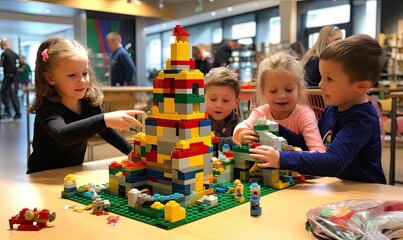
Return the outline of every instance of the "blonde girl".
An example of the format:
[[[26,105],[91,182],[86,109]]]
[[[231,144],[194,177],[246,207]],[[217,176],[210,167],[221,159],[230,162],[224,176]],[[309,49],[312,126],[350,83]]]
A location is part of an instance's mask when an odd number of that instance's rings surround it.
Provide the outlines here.
[[[129,155],[133,147],[118,133],[113,129],[129,130],[131,124],[141,125],[133,116],[144,112],[135,110],[125,111],[119,111],[108,113],[102,113],[101,103],[103,99],[103,95],[98,85],[90,63],[88,51],[76,41],[63,38],[51,38],[42,43],[38,49],[35,70],[35,102],[29,107],[28,112],[36,114],[34,126],[33,151],[29,158],[27,174],[45,170],[72,166],[82,164],[84,159],[88,138],[98,133],[104,139],[125,154]]]
[[[258,73],[258,87],[257,91],[258,99],[265,104],[253,109],[249,117],[241,123],[235,128],[233,138],[234,142],[242,145],[254,143],[259,141],[259,137],[253,128],[258,118],[263,118],[273,120],[297,134],[302,134],[305,140],[307,146],[310,151],[325,151],[318,128],[315,115],[311,109],[306,104],[306,97],[303,67],[300,62],[284,52],[280,52],[262,61],[259,66]]]

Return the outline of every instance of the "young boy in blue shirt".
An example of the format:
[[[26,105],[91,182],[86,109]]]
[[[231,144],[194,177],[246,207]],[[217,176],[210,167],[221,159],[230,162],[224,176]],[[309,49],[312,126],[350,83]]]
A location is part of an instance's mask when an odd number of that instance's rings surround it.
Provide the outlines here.
[[[251,157],[265,161],[258,166],[294,170],[302,174],[337,177],[343,179],[365,182],[386,184],[386,180],[381,163],[381,144],[379,120],[376,110],[367,98],[367,92],[377,81],[385,62],[385,57],[382,49],[376,40],[366,35],[354,35],[343,40],[338,41],[327,46],[320,56],[319,68],[322,78],[319,85],[325,102],[329,104],[318,124],[327,149],[326,153],[310,152],[280,152],[268,146],[261,146],[250,150]],[[290,132],[281,131],[282,136],[292,141]]]

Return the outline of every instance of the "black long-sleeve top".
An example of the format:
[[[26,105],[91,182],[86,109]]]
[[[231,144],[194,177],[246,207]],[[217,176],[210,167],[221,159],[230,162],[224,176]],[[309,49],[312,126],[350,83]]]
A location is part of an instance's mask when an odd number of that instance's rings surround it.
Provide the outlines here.
[[[318,86],[321,80],[321,77],[319,69],[319,58],[315,56],[314,56],[306,63],[305,68],[305,79],[307,82],[309,86]]]
[[[104,119],[104,115],[100,106],[96,107],[90,105],[87,100],[82,100],[82,114],[80,115],[72,111],[61,103],[56,103],[44,100],[43,104],[37,111],[34,126],[33,151],[29,158],[27,174],[51,169],[67,167],[78,165],[83,163],[88,139],[98,133],[102,138],[125,154],[129,154],[133,147],[117,132],[113,129],[106,127]]]

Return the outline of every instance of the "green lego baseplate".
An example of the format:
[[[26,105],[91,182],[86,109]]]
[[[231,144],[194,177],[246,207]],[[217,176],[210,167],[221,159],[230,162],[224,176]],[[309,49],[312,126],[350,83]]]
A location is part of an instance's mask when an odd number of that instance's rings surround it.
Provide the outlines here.
[[[233,194],[221,193],[214,193],[218,198],[218,205],[200,212],[199,205],[195,204],[192,206],[185,207],[186,211],[186,218],[180,221],[171,223],[171,222],[164,220],[164,216],[157,217],[153,217],[148,214],[148,216],[133,212],[128,205],[128,198],[102,192],[98,194],[103,200],[110,200],[111,206],[107,211],[139,221],[158,227],[168,230],[175,228],[179,226],[193,222],[240,205],[249,202],[250,198],[250,182],[242,182],[244,185],[244,195],[245,201],[242,203],[235,201]],[[85,197],[82,192],[77,191],[77,194],[67,199],[86,205],[91,204],[91,200],[89,197]],[[272,187],[261,186],[261,197],[280,190]],[[218,186],[232,188],[234,184],[232,183],[223,183]],[[245,212],[245,216],[249,216],[249,211]]]

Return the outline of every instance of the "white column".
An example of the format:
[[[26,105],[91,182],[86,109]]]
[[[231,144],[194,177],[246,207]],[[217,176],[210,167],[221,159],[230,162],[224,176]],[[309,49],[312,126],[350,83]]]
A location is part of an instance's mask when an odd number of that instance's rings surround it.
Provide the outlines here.
[[[281,43],[292,43],[296,41],[297,39],[297,1],[295,0],[281,0],[279,8],[279,12],[281,19]]]
[[[74,39],[82,43],[88,44],[87,43],[87,18],[86,11],[84,10],[79,10],[77,9],[75,14],[74,21]]]
[[[135,45],[136,67],[136,74],[137,86],[145,86],[146,84],[146,74],[145,63],[146,55],[145,51],[146,47],[146,34],[144,30],[146,26],[146,19],[142,17],[136,17],[135,24]]]

